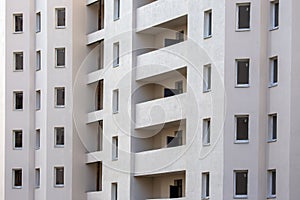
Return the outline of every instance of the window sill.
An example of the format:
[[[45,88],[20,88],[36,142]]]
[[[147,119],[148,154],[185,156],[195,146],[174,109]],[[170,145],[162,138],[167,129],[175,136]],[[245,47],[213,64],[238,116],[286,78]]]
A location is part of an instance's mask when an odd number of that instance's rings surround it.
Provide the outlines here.
[[[275,199],[276,197],[276,195],[272,196],[268,196],[267,199]]]
[[[120,20],[120,17],[115,17],[113,20],[114,22]]]
[[[63,146],[65,145],[55,145],[54,148],[60,148],[60,149],[65,147]]]
[[[112,158],[112,161],[118,161],[118,158]]]
[[[13,72],[23,72],[25,70],[21,69],[19,70],[15,69],[14,68]]]
[[[236,83],[235,88],[250,88],[250,85],[248,84],[237,84]]]
[[[11,188],[16,189],[22,189],[22,186],[14,186]]]
[[[25,32],[21,31],[16,31],[18,32],[13,32],[13,34],[23,34]]]
[[[211,92],[211,89],[207,89],[202,91],[204,92],[202,93],[207,93]]]
[[[114,63],[113,68],[119,67],[119,64],[115,64]]]
[[[237,140],[233,143],[238,144],[249,144],[249,140]]]
[[[211,198],[209,197],[203,197],[200,199],[205,200],[207,200]]]
[[[59,29],[66,29],[66,26],[57,26],[54,28]]]
[[[277,142],[277,139],[271,139],[266,142],[268,143],[272,143]]]
[[[36,151],[40,150],[40,146],[39,149],[37,146],[35,149]]]
[[[55,108],[65,108],[65,105],[55,105]]]
[[[14,111],[23,111],[23,109],[14,109]]]
[[[64,185],[54,185],[55,188],[64,188]]]
[[[13,147],[13,150],[15,150],[19,151],[23,149],[22,147]]]
[[[41,187],[39,186],[35,186],[35,189],[39,189]]]
[[[278,86],[278,83],[273,83],[269,85],[268,88],[272,88]]]
[[[113,114],[118,114],[120,112],[118,111],[114,111]]]
[[[206,40],[212,38],[212,35],[207,35],[209,36],[204,36],[203,39]]]
[[[36,69],[36,73],[37,72],[41,71],[41,68],[37,68],[39,69]]]
[[[248,32],[252,30],[249,28],[245,28],[243,29],[236,29],[236,32]]]
[[[65,68],[65,65],[61,65],[61,66],[56,65],[55,68]]]
[[[37,34],[41,32],[41,30],[37,30],[36,33]]]
[[[271,27],[269,31],[274,31],[279,29],[279,26],[275,27]]]
[[[204,144],[201,146],[208,147],[212,145],[209,143],[205,143],[207,144]]]
[[[235,196],[232,198],[237,199],[248,199],[248,196],[246,195],[242,195],[244,196]]]

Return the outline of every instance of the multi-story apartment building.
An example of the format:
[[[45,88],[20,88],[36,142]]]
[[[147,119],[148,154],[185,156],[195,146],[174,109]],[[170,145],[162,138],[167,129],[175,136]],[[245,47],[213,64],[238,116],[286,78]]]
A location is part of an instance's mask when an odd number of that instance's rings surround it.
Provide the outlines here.
[[[40,0],[8,1],[0,0],[0,159],[0,200],[49,200],[102,200],[207,199],[221,200],[240,199],[260,200],[264,199],[299,200],[300,163],[299,144],[300,138],[300,126],[298,121],[300,93],[299,64],[300,41],[298,24],[300,1],[296,0],[175,0],[88,0],[80,1]]]

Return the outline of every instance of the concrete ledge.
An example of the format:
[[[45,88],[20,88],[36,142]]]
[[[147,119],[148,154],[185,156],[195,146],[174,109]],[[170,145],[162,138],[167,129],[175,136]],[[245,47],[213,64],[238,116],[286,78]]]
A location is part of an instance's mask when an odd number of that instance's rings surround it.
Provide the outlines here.
[[[103,39],[104,39],[104,29],[100,30],[99,30],[95,32],[91,33],[87,35],[87,45],[89,45],[99,41]]]
[[[87,120],[86,122],[87,124],[95,122],[102,120],[103,120],[103,110],[98,110],[100,111],[95,111],[87,114]]]

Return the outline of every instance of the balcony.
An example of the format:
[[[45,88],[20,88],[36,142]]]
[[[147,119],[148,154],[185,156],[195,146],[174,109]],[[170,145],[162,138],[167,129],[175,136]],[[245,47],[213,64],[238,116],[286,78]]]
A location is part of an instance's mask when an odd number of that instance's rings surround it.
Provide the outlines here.
[[[152,3],[150,3],[138,8],[137,11],[137,17],[136,15],[137,23],[136,21],[137,27],[137,32],[140,32],[146,30],[150,28],[174,19],[187,15],[188,9],[188,1],[186,0],[159,0],[157,1],[148,1]]]
[[[156,200],[160,200],[181,199],[181,200],[185,199],[186,187],[186,178],[185,171],[177,171],[175,172],[159,174],[152,176],[150,176],[136,177],[135,180],[139,186],[139,190],[143,190],[143,194],[139,194],[138,191],[134,192],[138,195],[137,199]]]
[[[87,14],[87,18],[88,22],[86,23],[87,27],[86,26],[88,35],[87,40],[87,44],[91,44],[98,41],[102,40],[104,36],[104,0],[87,0],[87,6],[88,11]]]
[[[101,191],[97,191],[95,192],[89,192],[85,193],[87,194],[87,200],[94,200],[105,199],[104,193]]]

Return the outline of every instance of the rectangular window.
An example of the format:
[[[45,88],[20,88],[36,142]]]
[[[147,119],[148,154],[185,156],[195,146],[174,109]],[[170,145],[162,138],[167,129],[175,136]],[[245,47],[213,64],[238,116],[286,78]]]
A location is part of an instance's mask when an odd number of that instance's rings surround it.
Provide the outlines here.
[[[35,171],[35,187],[38,188],[40,187],[40,168],[36,168]]]
[[[40,110],[41,108],[41,91],[39,90],[37,91],[36,92],[36,110]]]
[[[36,150],[40,149],[40,129],[37,129],[36,132],[36,138],[35,136],[36,142],[36,148],[35,146]]]
[[[23,52],[14,52],[14,70],[17,71],[22,71],[23,69],[24,62],[23,61]]]
[[[16,149],[22,149],[23,145],[23,139],[22,134],[23,136],[22,131],[23,130],[14,130],[13,133],[13,148]]]
[[[13,15],[14,17],[14,31],[15,33],[19,33],[23,32],[23,14],[15,14]]]
[[[65,105],[65,88],[63,87],[57,87],[59,88],[55,88],[55,106],[58,107],[64,107]]]
[[[36,51],[36,71],[40,70],[41,68],[41,51],[39,50],[40,51]]]
[[[118,198],[118,184],[116,183],[112,183],[111,188],[111,200],[117,200]]]
[[[13,176],[13,188],[22,188],[22,169],[14,169],[12,170]]]
[[[114,20],[118,20],[120,17],[120,0],[114,0]]]
[[[271,10],[272,8],[271,15],[272,15],[271,17],[272,21],[271,19],[271,25],[272,29],[278,28],[279,26],[279,1],[277,0],[275,0],[271,2]]]
[[[112,158],[113,160],[117,160],[118,158],[118,137],[116,136],[114,137],[112,137]]]
[[[235,116],[236,120],[236,142],[248,142],[248,135],[249,129],[248,131],[249,123],[249,116]]]
[[[234,189],[235,189],[234,196],[236,198],[247,198],[248,194],[248,171],[234,171],[235,180],[235,184]]]
[[[64,127],[56,127],[54,128],[55,142],[55,147],[63,147],[64,145]]]
[[[209,145],[210,143],[210,132],[211,132],[210,128],[211,130],[210,125],[210,119],[208,118],[209,119],[204,119],[203,122],[203,135],[202,142],[203,140],[203,145]]]
[[[250,28],[250,3],[246,3],[248,4],[237,4],[237,29],[240,30],[249,30]]]
[[[119,111],[119,90],[117,89],[113,91],[113,113],[118,113]]]
[[[242,87],[245,86],[245,87],[249,86],[249,59],[244,59],[242,60],[236,60],[237,73],[236,86]]]
[[[209,64],[210,65],[205,65],[203,68],[203,92],[207,92],[211,90],[211,65]]]
[[[210,175],[207,171],[206,173],[202,173],[202,199],[209,199],[210,191]]]
[[[119,43],[117,42],[118,43],[114,43],[113,46],[113,67],[115,67],[119,66],[120,59],[119,56]]]
[[[57,48],[55,49],[56,55],[56,67],[65,67],[65,48]]]
[[[278,58],[277,56],[275,57],[270,58],[270,86],[274,86],[278,84]]]
[[[41,12],[37,12],[39,13],[36,13],[36,33],[41,32]]]
[[[65,28],[66,24],[66,15],[65,8],[56,8],[56,28]]]
[[[183,81],[179,81],[175,82],[175,89],[177,93],[178,94],[182,94],[183,92]]]
[[[15,91],[17,92],[13,92],[14,96],[14,109],[17,110],[23,110],[23,92],[21,91]]]
[[[209,11],[205,11],[204,14],[204,38],[207,38],[212,36],[212,10],[207,10]]]
[[[268,198],[275,198],[276,196],[276,170],[274,169],[272,170],[268,170]]]
[[[56,167],[54,168],[55,178],[55,187],[63,187],[64,185],[64,167]]]
[[[275,141],[277,138],[277,114],[273,114],[269,115],[269,141]]]

